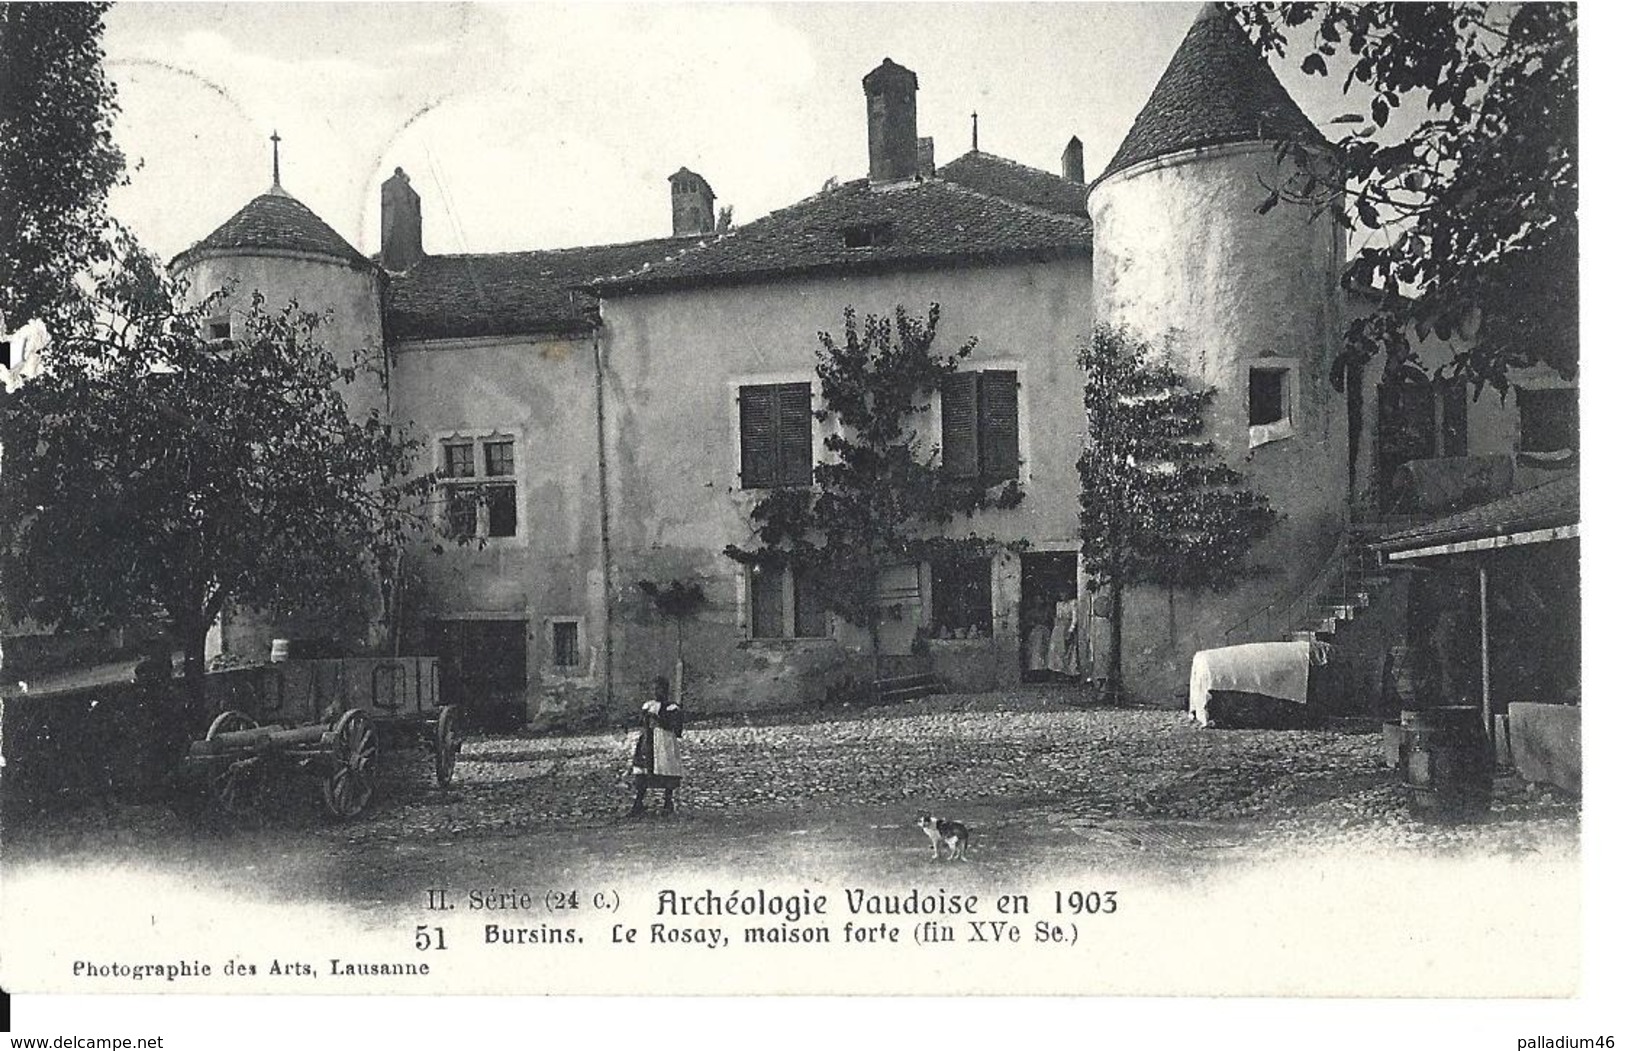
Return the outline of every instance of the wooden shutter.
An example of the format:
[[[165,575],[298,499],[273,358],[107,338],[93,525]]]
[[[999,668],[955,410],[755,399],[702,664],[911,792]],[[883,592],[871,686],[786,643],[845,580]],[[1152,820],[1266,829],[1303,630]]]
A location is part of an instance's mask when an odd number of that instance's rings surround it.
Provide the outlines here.
[[[741,485],[746,488],[812,484],[812,428],[810,383],[785,384],[740,387]]]
[[[781,459],[779,485],[810,485],[812,481],[812,449],[810,384],[783,384],[778,387],[778,443]]]
[[[974,478],[979,474],[978,394],[977,373],[957,372],[944,378],[941,388],[942,424],[942,462],[947,475],[957,478]]]
[[[750,578],[751,604],[751,635],[755,638],[780,638],[784,636],[784,589],[785,572],[781,567],[755,566]]]
[[[776,438],[776,390],[770,386],[746,386],[739,389],[741,457],[741,485],[746,488],[770,486],[778,483],[779,457]]]
[[[1016,373],[1012,371],[985,371],[980,374],[981,474],[984,481],[1001,481],[1018,477],[1020,460]]]
[[[794,629],[797,637],[821,637],[828,634],[828,619],[826,602],[810,573],[797,572],[794,577]]]

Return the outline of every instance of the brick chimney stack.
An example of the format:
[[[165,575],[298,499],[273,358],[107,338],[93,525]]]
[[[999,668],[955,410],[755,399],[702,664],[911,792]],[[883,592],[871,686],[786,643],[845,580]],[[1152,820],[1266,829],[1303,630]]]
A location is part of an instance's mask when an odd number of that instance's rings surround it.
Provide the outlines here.
[[[1078,137],[1073,136],[1067,144],[1062,154],[1062,178],[1067,181],[1081,184],[1087,181],[1085,175],[1082,143]]]
[[[715,232],[714,193],[705,179],[684,166],[670,176],[673,237],[693,237]]]
[[[382,265],[386,271],[397,273],[407,271],[423,259],[421,205],[419,194],[411,188],[409,177],[398,166],[391,177],[381,185],[381,238],[380,253]]]
[[[888,58],[864,77],[862,83],[867,102],[869,159],[869,180],[876,184],[912,179],[919,173],[919,149],[917,139],[916,94],[918,85],[916,74]]]
[[[923,177],[934,177],[936,173],[934,158],[934,137],[920,137],[917,142],[917,162],[916,173]]]

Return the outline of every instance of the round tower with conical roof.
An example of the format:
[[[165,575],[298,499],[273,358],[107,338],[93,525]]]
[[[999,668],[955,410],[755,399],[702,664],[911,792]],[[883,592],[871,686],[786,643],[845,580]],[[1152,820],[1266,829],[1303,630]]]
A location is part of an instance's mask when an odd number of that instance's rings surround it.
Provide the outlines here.
[[[1140,647],[1141,675],[1177,679],[1189,656],[1169,650],[1280,639],[1279,625],[1262,628],[1268,637],[1225,636],[1228,627],[1327,561],[1346,523],[1346,421],[1342,398],[1330,387],[1331,363],[1342,341],[1338,278],[1344,258],[1342,235],[1330,217],[1288,204],[1262,209],[1272,186],[1290,185],[1302,176],[1291,157],[1278,162],[1277,143],[1290,140],[1321,156],[1327,144],[1232,18],[1210,3],[1193,24],[1111,162],[1091,187],[1088,205],[1094,228],[1093,291],[1097,322],[1128,327],[1155,345],[1166,342],[1174,364],[1191,381],[1216,388],[1207,429],[1225,460],[1245,473],[1249,486],[1266,494],[1284,517],[1252,557],[1275,572],[1226,596],[1185,596],[1176,610],[1165,597],[1125,616],[1125,638],[1165,639],[1166,643]]]
[[[349,365],[358,354],[367,365],[342,392],[353,416],[387,410],[387,370],[382,321],[384,272],[305,205],[281,187],[277,137],[273,135],[273,184],[203,239],[178,255],[170,264],[171,273],[186,284],[188,297],[195,303],[225,290],[218,316],[209,323],[221,337],[239,333],[255,292],[263,296],[267,311],[279,311],[294,301],[299,309],[324,316],[316,337],[341,365]],[[307,634],[298,620],[272,624],[257,616],[240,615],[225,618],[210,640],[211,651],[265,657],[273,637]],[[346,640],[349,645],[373,644],[379,639]]]
[[[360,353],[377,366],[366,380],[358,379],[345,393],[353,412],[365,412],[384,404],[382,297],[383,270],[281,186],[279,156],[274,153],[273,184],[201,241],[179,254],[171,263],[170,272],[187,283],[189,294],[197,301],[224,289],[231,291],[222,304],[221,325],[235,324],[247,310],[253,293],[263,294],[267,309],[280,309],[293,300],[302,309],[326,315],[320,338],[341,364],[349,364],[352,354]]]

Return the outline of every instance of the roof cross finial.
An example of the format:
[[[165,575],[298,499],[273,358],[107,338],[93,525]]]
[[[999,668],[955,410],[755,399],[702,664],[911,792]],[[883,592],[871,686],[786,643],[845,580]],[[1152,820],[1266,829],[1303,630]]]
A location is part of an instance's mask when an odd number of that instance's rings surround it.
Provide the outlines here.
[[[273,147],[273,187],[280,188],[280,170],[279,149],[280,137],[275,129],[270,137]]]
[[[972,135],[971,152],[979,152],[978,139],[979,132],[978,129],[978,114],[973,110],[972,117]]]

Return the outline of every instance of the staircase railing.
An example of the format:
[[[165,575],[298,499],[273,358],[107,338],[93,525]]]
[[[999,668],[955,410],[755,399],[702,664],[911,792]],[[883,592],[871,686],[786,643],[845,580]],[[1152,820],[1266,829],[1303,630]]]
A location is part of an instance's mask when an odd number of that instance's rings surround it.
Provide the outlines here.
[[[1223,645],[1227,646],[1246,641],[1276,640],[1313,608],[1321,595],[1328,591],[1335,580],[1340,584],[1342,594],[1347,594],[1351,574],[1348,564],[1348,534],[1341,533],[1330,556],[1307,582],[1285,588],[1268,602],[1226,628],[1223,634]]]

